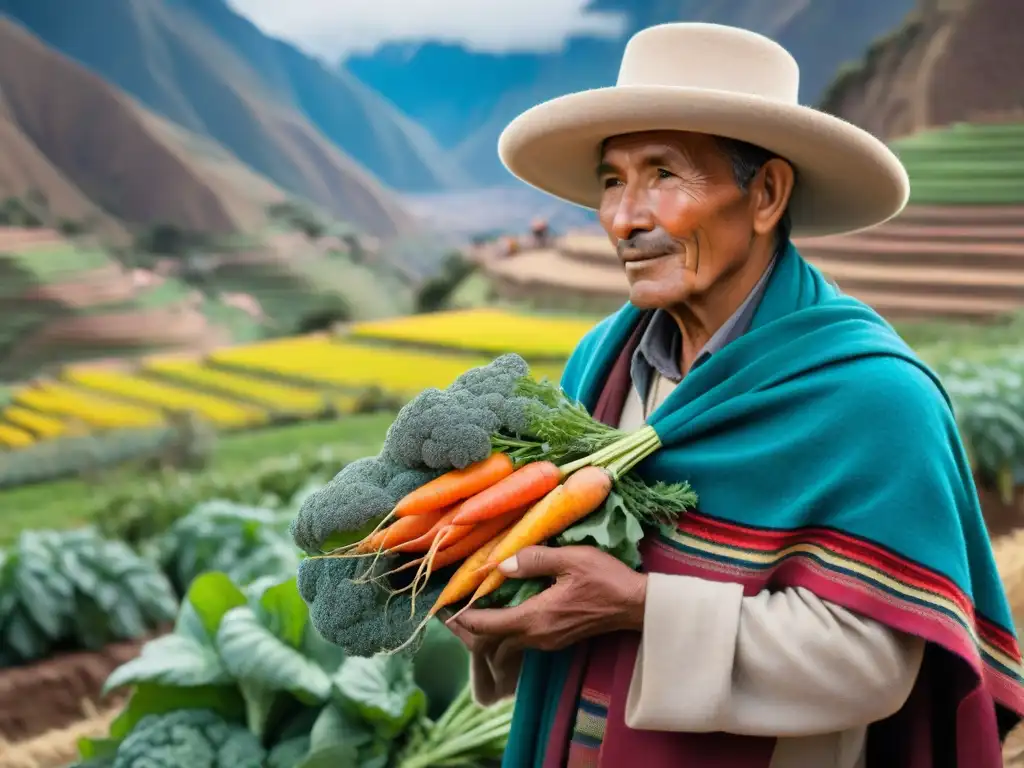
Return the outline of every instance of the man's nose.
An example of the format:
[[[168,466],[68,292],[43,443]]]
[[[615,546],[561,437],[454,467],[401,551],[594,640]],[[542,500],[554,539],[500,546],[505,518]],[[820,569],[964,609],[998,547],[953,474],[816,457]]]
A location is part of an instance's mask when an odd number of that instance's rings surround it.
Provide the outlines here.
[[[641,190],[635,191],[627,187],[619,199],[611,224],[612,236],[619,240],[626,240],[642,232],[647,232],[653,230],[655,226],[653,214],[646,194]]]

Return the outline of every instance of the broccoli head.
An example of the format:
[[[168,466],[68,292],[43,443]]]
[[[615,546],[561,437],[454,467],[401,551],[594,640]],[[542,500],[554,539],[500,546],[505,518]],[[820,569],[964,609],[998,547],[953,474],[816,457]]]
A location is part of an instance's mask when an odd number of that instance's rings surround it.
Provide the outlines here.
[[[387,486],[405,473],[404,468],[382,461],[376,457],[367,457],[348,464],[327,485],[311,494],[304,500],[297,515],[290,523],[289,531],[297,546],[311,554],[319,553],[325,543],[334,533],[356,541],[370,531],[390,512],[398,498],[387,490]]]
[[[417,599],[417,613],[410,618],[411,601],[408,593],[391,595],[375,582],[353,582],[362,572],[363,565],[355,558],[318,558],[304,560],[299,566],[297,582],[299,593],[309,606],[311,623],[316,630],[325,640],[341,647],[349,656],[366,657],[397,648],[407,641],[439,595],[443,585],[429,586]],[[380,575],[394,567],[394,560],[387,557],[379,559],[374,571]]]
[[[442,470],[459,469],[486,458],[492,451],[491,437],[498,429],[520,435],[527,423],[526,407],[528,399],[516,395],[516,388],[529,371],[526,361],[516,354],[505,354],[486,365],[465,371],[447,390],[426,389],[404,406],[389,429],[381,455],[388,460],[413,468]]]
[[[256,737],[241,725],[228,722],[215,712],[208,710],[176,710],[164,714],[144,716],[119,746],[113,764],[113,768],[243,768],[262,768],[266,753]]]
[[[526,432],[537,401],[520,391],[529,372],[526,360],[515,354],[503,354],[487,365],[465,371],[448,389],[427,388],[402,408],[389,428],[379,456],[363,458],[346,466],[324,487],[306,498],[289,530],[297,546],[312,555],[359,540],[374,529],[401,498],[444,471],[463,468],[486,458],[494,449],[494,437],[498,432],[519,436]]]
[[[453,391],[466,390],[478,396],[494,393],[510,396],[519,380],[529,374],[529,367],[525,359],[514,353],[507,353],[496,358],[486,365],[471,369],[463,373],[448,388]]]
[[[410,469],[398,474],[387,484],[386,491],[388,495],[397,501],[439,475],[438,471]]]

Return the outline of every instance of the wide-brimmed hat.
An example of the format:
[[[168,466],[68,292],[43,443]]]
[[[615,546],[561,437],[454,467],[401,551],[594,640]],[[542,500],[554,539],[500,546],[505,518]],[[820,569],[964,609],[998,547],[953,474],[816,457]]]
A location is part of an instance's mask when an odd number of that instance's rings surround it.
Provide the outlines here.
[[[534,187],[586,208],[598,208],[602,189],[596,174],[601,144],[611,136],[653,130],[676,130],[716,135],[755,144],[788,160],[798,172],[790,207],[794,236],[816,236],[849,232],[873,226],[892,218],[905,207],[909,194],[909,179],[900,161],[882,141],[842,119],[798,103],[799,69],[796,61],[783,47],[766,37],[740,28],[702,23],[678,23],[649,27],[632,36],[625,49],[616,85],[564,95],[527,110],[509,124],[498,141],[500,159],[513,174]]]

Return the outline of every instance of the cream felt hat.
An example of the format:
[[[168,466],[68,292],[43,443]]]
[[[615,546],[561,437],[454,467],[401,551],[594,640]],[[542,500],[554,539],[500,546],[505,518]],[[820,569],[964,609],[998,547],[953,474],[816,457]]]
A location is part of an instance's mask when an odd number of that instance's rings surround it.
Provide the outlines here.
[[[793,57],[773,40],[743,29],[705,23],[675,23],[650,27],[635,34],[626,45],[616,86],[573,93],[539,104],[513,119],[497,142],[500,159],[521,180],[550,194],[588,208],[597,208],[602,193],[596,173],[601,142],[615,135],[652,130],[677,130],[712,134],[752,143],[784,157],[797,169],[797,183],[790,205],[794,235],[806,237],[850,232],[882,223],[902,211],[909,197],[909,179],[900,161],[879,139],[841,119],[798,103],[799,68]]]

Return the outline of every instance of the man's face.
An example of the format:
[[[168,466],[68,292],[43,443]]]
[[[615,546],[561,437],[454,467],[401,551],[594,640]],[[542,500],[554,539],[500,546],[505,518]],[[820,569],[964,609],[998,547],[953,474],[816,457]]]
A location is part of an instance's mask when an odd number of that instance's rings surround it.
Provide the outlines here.
[[[607,141],[597,173],[603,189],[598,218],[617,250],[630,284],[630,301],[640,309],[671,308],[687,304],[742,267],[754,235],[753,212],[743,191],[737,186],[731,163],[712,136],[674,131],[654,131],[613,137]]]

